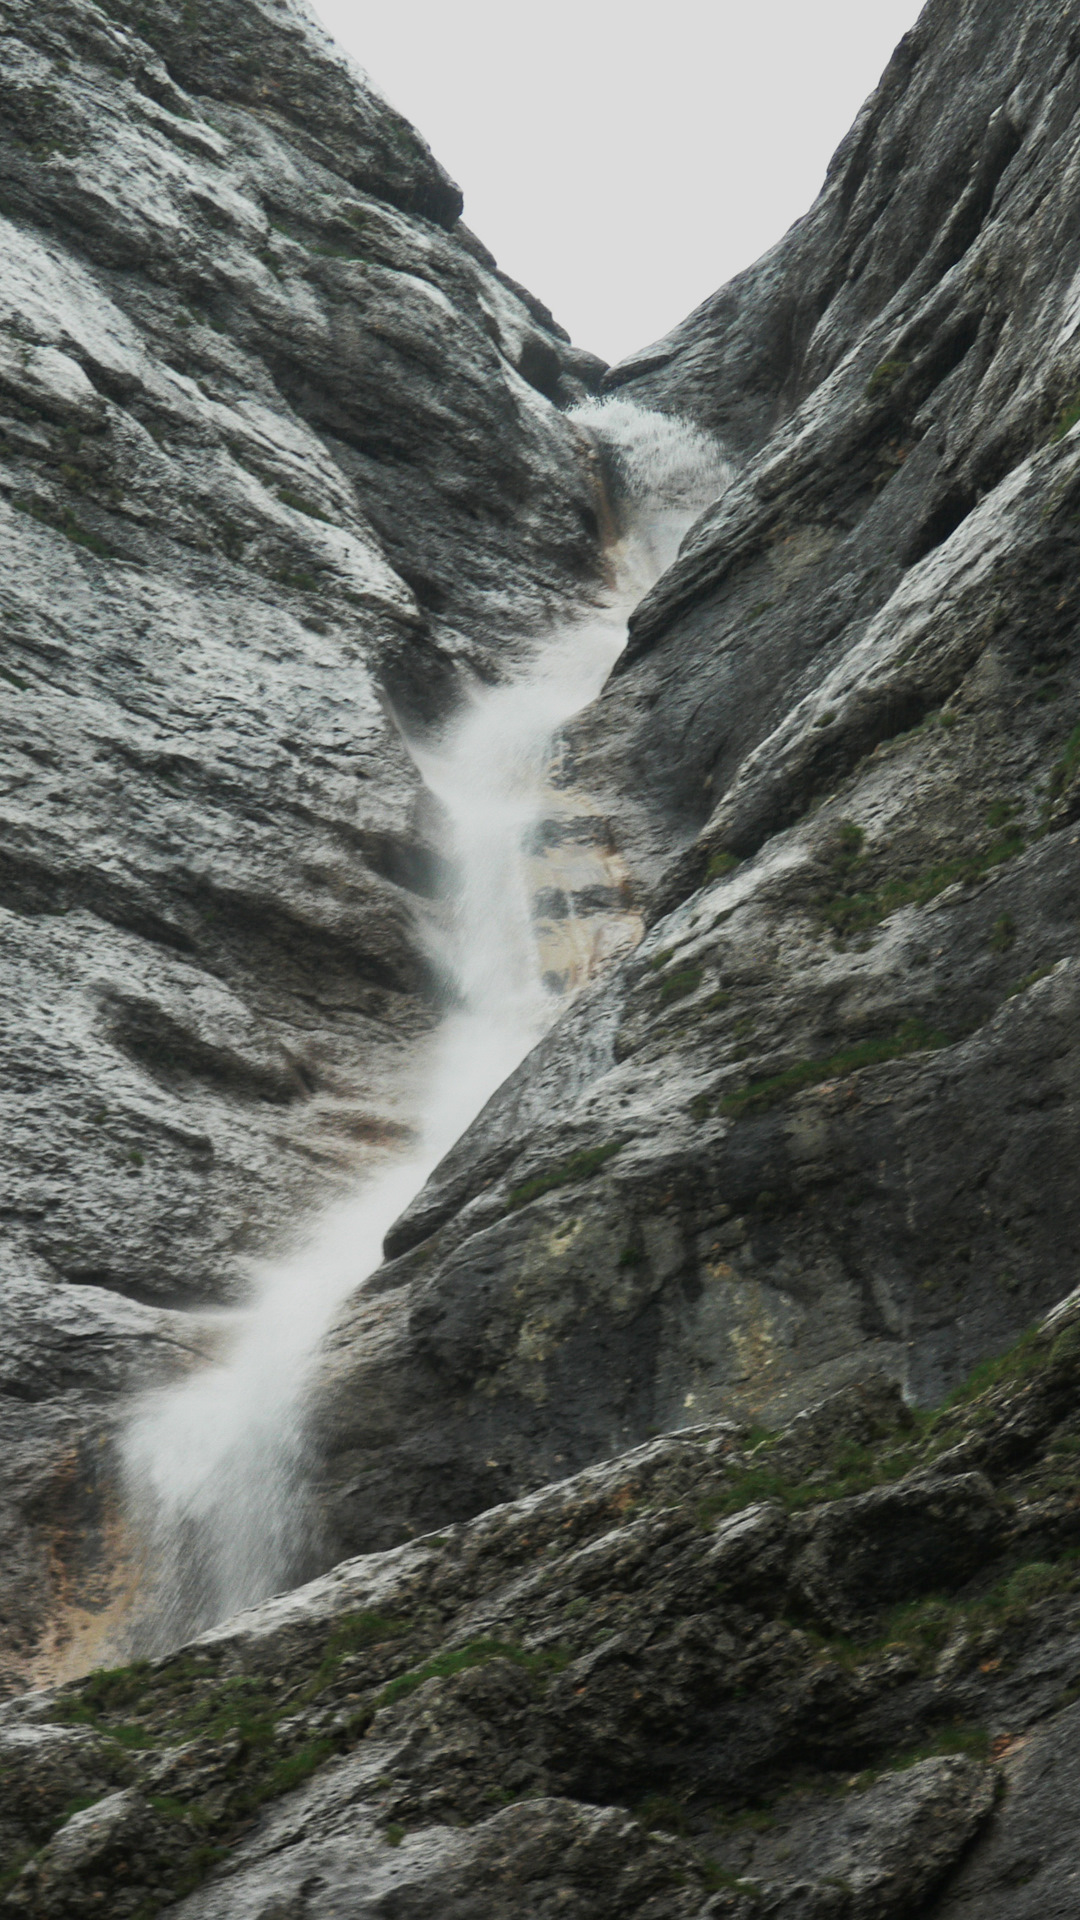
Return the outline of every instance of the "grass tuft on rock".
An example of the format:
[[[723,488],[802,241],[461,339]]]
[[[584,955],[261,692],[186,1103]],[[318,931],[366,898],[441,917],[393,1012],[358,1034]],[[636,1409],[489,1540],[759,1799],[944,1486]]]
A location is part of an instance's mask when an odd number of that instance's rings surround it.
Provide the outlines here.
[[[1048,791],[1052,799],[1057,798],[1070,783],[1074,776],[1080,768],[1080,725],[1070,735],[1066,742],[1062,753],[1051,772]]]
[[[1051,438],[1053,442],[1061,441],[1080,421],[1080,389],[1078,389],[1059,414],[1052,429]]]
[[[893,1036],[867,1040],[826,1058],[799,1062],[780,1074],[752,1082],[745,1088],[724,1098],[720,1104],[722,1113],[734,1118],[764,1113],[804,1089],[846,1076],[867,1067],[905,1057],[913,1053],[940,1049],[950,1044],[948,1037],[940,1031],[932,1030],[920,1019],[911,1019]]]
[[[293,489],[285,487],[278,487],[278,497],[282,502],[293,510],[320,521],[331,524],[330,516],[321,509],[310,502],[302,495]]]
[[[972,884],[995,867],[1023,853],[1026,841],[1019,827],[1009,825],[999,839],[979,853],[943,861],[914,874],[888,879],[874,890],[842,893],[820,903],[821,920],[841,936],[867,930],[906,905],[924,905],[954,883]],[[1080,733],[1079,729],[1077,753],[1080,759]]]
[[[590,1178],[621,1150],[625,1142],[615,1141],[578,1152],[560,1165],[543,1174],[536,1176],[510,1191],[507,1202],[509,1209],[517,1210],[543,1194]]]
[[[703,977],[703,968],[698,966],[679,970],[664,979],[659,990],[659,999],[662,1005],[685,997],[696,990],[700,985]]]
[[[883,397],[892,391],[909,369],[911,362],[902,358],[890,358],[880,362],[871,375],[866,388],[866,398],[871,399]]]
[[[376,1700],[376,1710],[389,1705],[413,1692],[431,1678],[447,1678],[497,1659],[506,1659],[540,1679],[545,1679],[568,1666],[572,1655],[551,1650],[531,1654],[517,1644],[492,1638],[481,1638],[464,1646],[435,1655],[420,1666],[388,1683]]]

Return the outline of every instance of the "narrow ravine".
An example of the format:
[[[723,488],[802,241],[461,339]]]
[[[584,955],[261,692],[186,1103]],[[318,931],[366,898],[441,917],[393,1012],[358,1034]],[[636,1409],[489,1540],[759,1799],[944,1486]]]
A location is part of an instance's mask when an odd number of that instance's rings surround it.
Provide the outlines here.
[[[536,909],[537,879],[552,881],[552,862],[536,860],[537,828],[574,800],[550,785],[558,730],[598,694],[624,646],[628,612],[674,557],[684,530],[725,485],[727,470],[715,447],[689,426],[620,401],[582,408],[576,417],[599,441],[614,482],[621,531],[609,555],[612,584],[601,607],[556,629],[524,653],[504,684],[471,687],[440,737],[406,742],[442,817],[447,871],[453,876],[434,959],[447,984],[447,1012],[432,1049],[427,1090],[413,1150],[375,1175],[357,1195],[318,1222],[301,1251],[263,1268],[250,1306],[231,1329],[221,1363],[143,1398],[134,1409],[122,1441],[127,1533],[132,1542],[133,1569],[114,1652],[154,1654],[312,1571],[320,1558],[305,1480],[305,1384],[317,1346],[339,1302],[379,1265],[386,1232],[458,1137],[619,941],[569,921],[562,926],[557,962],[546,952]]]

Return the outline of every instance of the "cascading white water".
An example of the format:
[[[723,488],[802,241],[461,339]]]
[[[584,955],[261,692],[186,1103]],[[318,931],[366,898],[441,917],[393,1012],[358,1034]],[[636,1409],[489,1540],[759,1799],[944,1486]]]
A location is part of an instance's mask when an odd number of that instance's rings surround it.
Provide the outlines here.
[[[440,961],[455,987],[455,1004],[439,1031],[416,1149],[319,1222],[303,1251],[261,1270],[251,1305],[237,1321],[223,1362],[144,1398],[134,1410],[123,1445],[129,1523],[145,1557],[122,1642],[125,1651],[156,1652],[304,1574],[313,1546],[303,1484],[304,1388],[314,1351],[338,1303],[379,1264],[384,1234],[456,1139],[556,1017],[562,1001],[541,974],[524,849],[551,801],[547,778],[557,729],[597,695],[625,643],[625,615],[674,556],[683,531],[724,486],[728,473],[714,446],[686,425],[615,400],[578,409],[577,419],[605,444],[622,501],[626,530],[612,556],[616,583],[602,612],[567,624],[536,645],[503,685],[473,688],[440,739],[410,746],[421,776],[442,807],[455,890]]]

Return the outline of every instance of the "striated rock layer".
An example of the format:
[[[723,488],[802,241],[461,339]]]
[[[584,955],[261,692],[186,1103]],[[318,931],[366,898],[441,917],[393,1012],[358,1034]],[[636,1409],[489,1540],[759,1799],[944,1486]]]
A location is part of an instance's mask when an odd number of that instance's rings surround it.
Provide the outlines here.
[[[461,662],[490,674],[509,639],[521,639],[598,579],[597,486],[589,445],[555,405],[582,397],[601,365],[572,350],[545,310],[507,282],[459,221],[460,196],[414,132],[365,84],[299,6],[228,0],[205,6],[10,0],[0,41],[0,621],[0,939],[5,1003],[0,1561],[10,1643],[31,1644],[56,1570],[82,1554],[72,1529],[97,1529],[79,1495],[96,1463],[100,1397],[193,1361],[207,1339],[175,1309],[241,1297],[245,1261],[410,1130],[418,1052],[435,1015],[422,924],[438,875],[417,778],[386,705],[427,713],[447,704]]]
[[[518,1920],[938,1920],[1073,1912],[1076,1878],[1078,1310],[1076,1296],[1015,1342],[1075,1282],[1080,751],[1076,578],[1080,544],[1080,15],[1074,5],[932,0],[835,159],[819,203],[768,257],[606,381],[607,391],[706,427],[739,471],[635,617],[628,654],[599,701],[569,729],[561,771],[605,821],[651,930],[518,1069],[389,1234],[386,1265],[347,1302],[326,1345],[310,1435],[328,1541],[353,1559],[168,1657],[13,1701],[0,1716],[0,1908],[13,1915],[146,1917],[179,1900],[190,1920]],[[505,652],[598,584],[603,503],[595,453],[561,412],[599,373],[460,227],[458,198],[419,140],[288,4],[9,7],[1,76],[5,269],[0,295],[5,733],[1,923],[11,995],[4,1265],[4,1614],[17,1665],[58,1597],[93,1603],[110,1557],[107,1419],[127,1388],[203,1360],[215,1330],[193,1310],[237,1298],[246,1259],[408,1130],[434,1004],[422,937],[441,879],[430,823],[388,708],[421,722],[446,709],[462,666],[493,676]]]
[[[7,1916],[145,1915],[169,1908],[188,1920],[447,1920],[752,1920],[960,1920],[964,1914],[1065,1915],[1076,1909],[1080,1643],[1074,1458],[1080,1442],[1080,1295],[936,1419],[917,1419],[882,1376],[844,1389],[772,1436],[724,1421],[693,1425],[443,1533],[342,1565],[323,1578],[237,1617],[163,1660],[105,1673],[0,1709],[0,1834],[11,1864],[0,1909]]]
[[[342,1313],[328,1351],[318,1418],[328,1506],[342,1550],[368,1549],[506,1497],[689,1419],[733,1414],[773,1422],[830,1388],[880,1367],[929,1405],[1072,1285],[1080,1241],[1077,908],[1080,890],[1079,511],[1080,281],[1080,19],[1074,7],[932,0],[835,158],[819,202],[778,246],[659,345],[606,375],[607,389],[695,417],[742,461],[735,482],[685,539],[680,557],[633,616],[629,649],[600,700],[569,731],[576,776],[610,817],[654,923],[646,943],[562,1022],[489,1107],[388,1238],[389,1263]]]

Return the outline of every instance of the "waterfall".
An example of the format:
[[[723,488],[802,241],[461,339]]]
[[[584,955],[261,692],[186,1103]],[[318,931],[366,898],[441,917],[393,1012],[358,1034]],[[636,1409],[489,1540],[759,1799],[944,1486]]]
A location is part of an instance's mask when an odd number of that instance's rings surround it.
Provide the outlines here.
[[[625,643],[627,614],[675,554],[683,531],[724,486],[729,473],[713,444],[687,425],[616,400],[578,408],[576,418],[598,442],[610,474],[621,533],[611,555],[613,585],[601,609],[568,622],[522,652],[502,685],[472,686],[440,737],[406,743],[444,821],[448,869],[455,877],[438,962],[452,986],[451,1005],[436,1039],[416,1147],[316,1224],[301,1251],[261,1269],[250,1305],[237,1319],[221,1362],[143,1398],[134,1408],[121,1442],[128,1531],[141,1546],[135,1598],[124,1626],[124,1652],[155,1653],[312,1571],[316,1550],[303,1473],[305,1384],[317,1346],[337,1306],[379,1264],[384,1234],[456,1139],[551,1024],[579,980],[546,976],[538,951],[529,877],[529,839],[555,802],[548,782],[557,730],[598,694]]]

